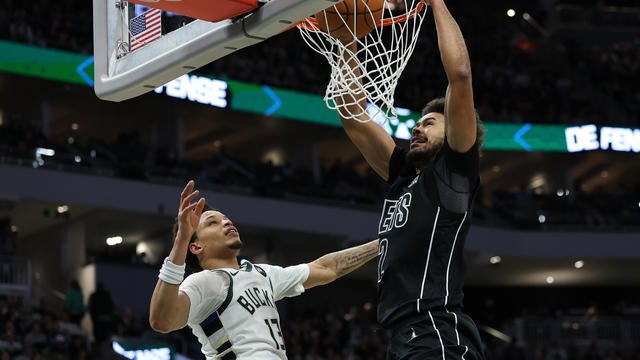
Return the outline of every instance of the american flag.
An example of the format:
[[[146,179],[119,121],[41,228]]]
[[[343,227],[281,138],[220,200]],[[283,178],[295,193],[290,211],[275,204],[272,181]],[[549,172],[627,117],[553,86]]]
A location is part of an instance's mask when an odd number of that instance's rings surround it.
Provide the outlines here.
[[[161,10],[152,8],[146,11],[142,14],[131,19],[129,25],[131,36],[130,47],[130,51],[134,51],[145,45],[158,39],[161,35]]]

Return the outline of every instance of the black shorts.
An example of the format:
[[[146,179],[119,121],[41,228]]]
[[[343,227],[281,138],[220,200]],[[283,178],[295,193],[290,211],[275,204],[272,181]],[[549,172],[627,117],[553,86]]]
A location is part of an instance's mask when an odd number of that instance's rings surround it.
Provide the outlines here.
[[[386,355],[386,360],[484,360],[483,346],[477,327],[471,318],[459,310],[441,308],[410,317],[397,322],[392,328],[388,329],[389,337],[389,343]]]

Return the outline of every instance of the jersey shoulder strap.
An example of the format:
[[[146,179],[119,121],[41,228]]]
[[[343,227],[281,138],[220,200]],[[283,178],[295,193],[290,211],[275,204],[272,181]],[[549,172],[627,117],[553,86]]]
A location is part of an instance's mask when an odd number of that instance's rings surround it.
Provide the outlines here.
[[[222,314],[223,311],[227,308],[233,297],[233,276],[227,271],[220,269],[214,271],[219,272],[225,274],[229,279],[229,285],[227,290],[227,294],[224,301],[223,302],[218,308],[216,311],[218,314]]]

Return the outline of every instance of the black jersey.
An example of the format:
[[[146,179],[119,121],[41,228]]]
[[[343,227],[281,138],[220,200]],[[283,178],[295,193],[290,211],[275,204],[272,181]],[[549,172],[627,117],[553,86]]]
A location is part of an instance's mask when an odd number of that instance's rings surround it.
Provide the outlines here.
[[[389,177],[390,189],[385,200],[379,225],[378,300],[378,320],[386,328],[403,317],[440,307],[461,305],[463,297],[463,284],[466,270],[463,255],[463,247],[470,223],[472,201],[479,183],[479,153],[477,143],[467,152],[462,154],[451,150],[445,138],[443,146],[429,166],[417,174],[411,163],[406,160],[406,151],[396,146],[390,160]]]

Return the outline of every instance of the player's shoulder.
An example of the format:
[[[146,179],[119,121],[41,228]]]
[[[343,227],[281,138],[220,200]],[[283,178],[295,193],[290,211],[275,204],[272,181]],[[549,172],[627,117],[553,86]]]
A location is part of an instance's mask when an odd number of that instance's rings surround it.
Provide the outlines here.
[[[478,154],[480,150],[477,138],[473,145],[466,151],[462,152],[457,151],[451,148],[447,138],[445,137],[440,152],[442,154],[451,155],[459,157],[469,156],[473,156]]]
[[[469,173],[472,177],[478,171],[479,161],[479,149],[477,141],[472,147],[465,152],[461,153],[451,149],[445,136],[445,140],[440,150],[433,161],[434,165],[427,168],[431,170],[439,173],[452,171],[458,173]]]
[[[218,269],[214,270],[202,270],[198,272],[193,273],[189,275],[184,279],[183,283],[192,283],[212,281],[212,280],[219,279],[225,280],[229,277],[225,275],[226,271],[223,269]]]
[[[290,275],[292,270],[297,266],[289,266],[285,267],[277,265],[267,264],[253,264],[254,270],[260,273],[264,276],[269,278],[286,276]]]
[[[261,263],[263,264],[253,264],[255,271],[266,277],[267,277],[271,276],[274,272],[278,272],[277,271],[282,268],[280,266],[267,264]]]

